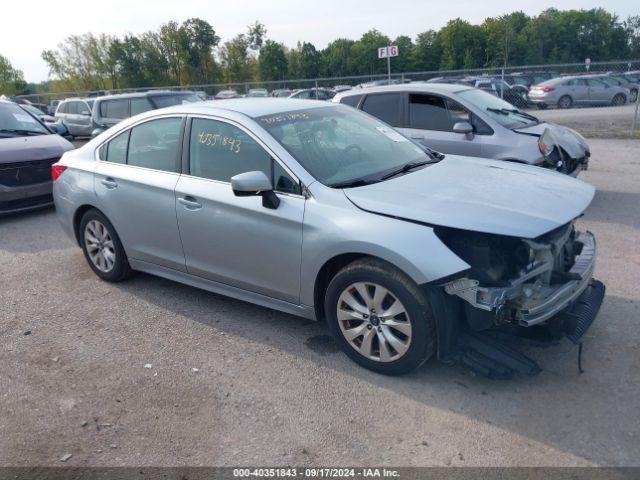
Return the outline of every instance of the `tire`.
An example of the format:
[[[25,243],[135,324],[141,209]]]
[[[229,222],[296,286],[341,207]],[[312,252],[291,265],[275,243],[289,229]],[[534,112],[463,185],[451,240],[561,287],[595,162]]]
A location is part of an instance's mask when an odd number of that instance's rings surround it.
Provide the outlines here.
[[[621,106],[625,104],[626,102],[626,98],[624,94],[619,93],[614,96],[611,102],[612,107],[613,106]]]
[[[634,89],[635,90],[631,90],[630,98],[629,99],[629,103],[634,103],[637,101],[638,95],[638,90]]]
[[[539,103],[538,102],[537,107],[539,110],[543,110],[547,109],[548,105],[543,103]]]
[[[401,375],[416,369],[433,355],[436,349],[436,335],[435,324],[429,303],[425,294],[408,276],[391,265],[381,260],[364,258],[353,262],[337,273],[328,286],[325,296],[325,310],[329,327],[344,353],[361,366],[378,373],[389,375]],[[369,297],[366,301],[358,291]],[[343,314],[338,317],[338,308]],[[388,312],[388,316],[383,316],[382,312]]]
[[[571,108],[573,102],[571,97],[567,95],[564,95],[559,99],[557,104],[558,108],[565,109]]]
[[[101,279],[111,282],[119,282],[129,277],[133,273],[121,242],[113,226],[103,214],[97,210],[91,209],[84,214],[79,224],[79,237],[85,258],[91,268]]]

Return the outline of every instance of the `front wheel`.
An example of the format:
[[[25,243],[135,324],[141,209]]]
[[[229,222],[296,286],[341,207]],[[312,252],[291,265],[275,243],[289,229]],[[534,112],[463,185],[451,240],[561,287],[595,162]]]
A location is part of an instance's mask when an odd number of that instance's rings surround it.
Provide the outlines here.
[[[374,258],[357,260],[343,268],[330,282],[325,298],[325,310],[329,326],[341,348],[352,360],[364,367],[382,374],[399,375],[412,371],[432,356],[436,348],[435,326],[432,313],[425,294],[409,277],[388,263]]]
[[[613,98],[611,104],[614,106],[620,106],[625,104],[626,102],[626,97],[622,94],[616,94]]]

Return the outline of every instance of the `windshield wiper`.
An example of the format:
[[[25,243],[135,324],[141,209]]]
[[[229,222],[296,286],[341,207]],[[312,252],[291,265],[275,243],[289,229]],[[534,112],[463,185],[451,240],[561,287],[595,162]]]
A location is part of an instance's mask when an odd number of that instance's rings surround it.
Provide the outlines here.
[[[515,109],[503,108],[497,109],[499,108],[493,108],[489,107],[485,110],[492,112],[499,113],[504,115],[508,115],[510,113],[516,114],[536,122],[540,122],[538,118],[525,112]]]
[[[430,160],[428,161],[423,161],[409,162],[394,170],[386,174],[379,179],[382,180],[386,180],[393,177],[401,174],[406,173],[416,168],[439,161]]]
[[[374,180],[357,179],[331,184],[330,183],[329,187],[334,188],[350,188],[368,185],[377,182]]]
[[[48,133],[46,132],[42,132],[30,130],[18,129],[0,129],[0,134],[6,133],[20,135],[47,135]]]

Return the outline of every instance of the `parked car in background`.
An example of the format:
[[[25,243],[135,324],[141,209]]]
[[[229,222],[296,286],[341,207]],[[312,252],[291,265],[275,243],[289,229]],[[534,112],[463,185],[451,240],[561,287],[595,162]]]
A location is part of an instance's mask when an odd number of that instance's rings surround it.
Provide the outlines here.
[[[596,259],[596,243],[592,233],[578,231],[573,225],[592,201],[595,189],[586,183],[542,169],[484,159],[434,155],[375,118],[343,105],[284,99],[245,99],[184,105],[132,118],[64,157],[53,167],[55,208],[65,232],[81,247],[89,267],[103,281],[121,281],[137,270],[310,319],[326,320],[341,349],[359,365],[389,375],[408,373],[435,355],[450,363],[457,361],[487,375],[534,374],[541,370],[536,363],[515,350],[519,335],[536,334],[536,339],[567,337],[577,344],[598,313],[606,287],[592,278]]]
[[[39,120],[35,114],[29,113],[28,106],[0,100],[0,215],[25,211],[52,204],[51,167],[65,152],[74,149],[73,145]]]
[[[590,154],[589,148],[583,137],[571,129],[542,121],[499,98],[482,90],[459,84],[414,83],[409,85],[390,86],[344,92],[336,95],[333,102],[346,104],[364,111],[388,123],[406,136],[427,147],[442,153],[495,159],[538,166],[574,176],[587,167]]]
[[[332,90],[337,93],[344,91],[346,91],[352,89],[353,87],[349,85],[337,85],[333,87]]]
[[[300,99],[325,100],[330,100],[336,94],[332,90],[323,88],[311,88],[309,89],[302,89],[293,91],[289,96],[289,98]]]
[[[552,106],[565,109],[581,105],[612,105],[617,106],[626,104],[630,94],[629,90],[623,87],[607,85],[599,79],[586,76],[567,76],[552,79],[533,86],[529,90],[529,102],[542,109]]]
[[[91,117],[93,128],[90,136],[94,137],[125,119],[147,111],[153,110],[186,103],[202,102],[201,98],[192,92],[188,91],[166,91],[157,90],[153,91],[115,95],[95,98]]]
[[[259,97],[268,97],[269,95],[268,91],[266,89],[262,88],[258,88],[256,89],[250,89],[247,94],[246,97],[254,98]]]
[[[47,107],[47,112],[48,114],[53,116],[54,115],[58,105],[60,102],[60,100],[52,100]]]
[[[92,108],[94,99],[74,98],[68,98],[59,103],[54,115],[56,120],[62,123],[68,129],[70,137],[83,136],[90,136],[95,128],[92,121]]]
[[[238,98],[241,96],[234,90],[223,90],[214,95],[214,99],[217,100],[222,100],[227,99]]]
[[[600,75],[595,77],[600,79],[604,82],[612,86],[619,86],[628,89],[630,93],[629,98],[629,102],[633,103],[637,100],[640,87],[640,81],[633,81],[626,77],[622,75],[614,74],[609,74],[607,75]]]
[[[291,95],[292,91],[287,88],[283,88],[285,89],[276,89],[272,91],[270,95],[273,97],[284,98],[288,97]]]
[[[528,88],[522,85],[511,85],[507,82],[499,78],[489,77],[468,77],[459,83],[467,84],[488,92],[493,95],[501,98],[513,105],[519,108],[525,108],[528,104]]]
[[[26,111],[35,116],[48,127],[55,129],[56,127],[53,125],[56,123],[56,119],[52,116],[44,113],[40,110],[32,105],[20,105],[22,109]]]

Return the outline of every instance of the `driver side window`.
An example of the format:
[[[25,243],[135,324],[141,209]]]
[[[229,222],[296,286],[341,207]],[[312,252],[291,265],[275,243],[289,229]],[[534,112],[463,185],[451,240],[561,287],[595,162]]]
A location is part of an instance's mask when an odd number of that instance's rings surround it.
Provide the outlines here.
[[[225,182],[229,182],[234,175],[251,171],[262,171],[271,179],[274,189],[279,192],[297,194],[301,193],[300,185],[250,136],[241,129],[227,123],[215,120],[195,118],[192,122],[190,137],[189,164],[189,174],[197,177]]]

